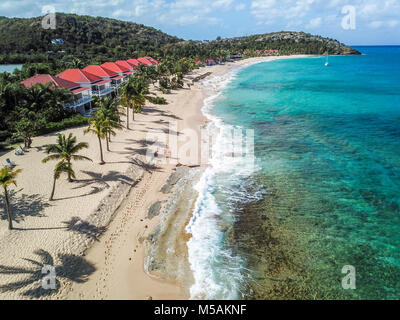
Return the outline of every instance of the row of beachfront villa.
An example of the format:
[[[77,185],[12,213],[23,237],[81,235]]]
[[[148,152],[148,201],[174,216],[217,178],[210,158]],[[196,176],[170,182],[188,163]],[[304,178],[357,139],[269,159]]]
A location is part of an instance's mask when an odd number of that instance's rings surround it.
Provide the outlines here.
[[[132,75],[135,73],[139,65],[150,66],[154,66],[160,63],[151,57],[144,57],[142,58],[125,60],[121,60],[114,62],[107,62],[100,65],[90,65],[83,69],[69,69],[55,76],[47,74],[39,74],[21,82],[22,85],[29,88],[39,83],[42,84],[50,83],[52,87],[56,87],[60,89],[67,89],[73,94],[74,98],[73,103],[66,103],[64,107],[82,114],[87,114],[92,108],[92,102],[94,97],[105,97],[109,96],[114,92],[118,92],[118,88]]]

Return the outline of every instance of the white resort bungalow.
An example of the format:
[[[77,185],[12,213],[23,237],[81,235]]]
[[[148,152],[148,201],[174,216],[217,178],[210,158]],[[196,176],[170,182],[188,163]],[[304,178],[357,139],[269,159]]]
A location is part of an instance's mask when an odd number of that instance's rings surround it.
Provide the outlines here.
[[[83,69],[83,71],[87,72],[93,75],[102,79],[103,80],[110,80],[111,82],[111,86],[113,90],[117,89],[123,82],[124,78],[124,76],[117,73],[113,71],[109,70],[97,65],[90,65]]]
[[[83,70],[77,69],[68,69],[57,76],[61,78],[73,82],[78,83],[82,87],[86,88],[90,88],[92,92],[92,96],[105,97],[110,95],[114,91],[111,85],[111,80],[104,80],[97,76]]]
[[[31,87],[38,83],[44,84],[51,83],[53,87],[68,89],[73,95],[74,101],[70,103],[65,103],[64,107],[82,114],[88,114],[92,109],[92,100],[94,96],[105,98],[109,96],[114,92],[118,92],[118,88],[131,76],[136,72],[138,66],[141,64],[148,66],[159,64],[158,61],[150,57],[136,59],[120,60],[113,62],[107,62],[100,65],[90,65],[81,70],[79,69],[69,69],[55,76],[47,74],[38,74],[20,83],[26,87]]]
[[[91,109],[92,96],[90,88],[82,87],[77,83],[63,79],[59,77],[54,76],[47,74],[39,74],[32,77],[21,82],[21,84],[28,88],[29,88],[39,83],[43,85],[50,83],[51,87],[55,87],[59,89],[67,89],[72,93],[73,97],[73,102],[63,104],[65,108],[75,112],[85,114],[87,110]]]

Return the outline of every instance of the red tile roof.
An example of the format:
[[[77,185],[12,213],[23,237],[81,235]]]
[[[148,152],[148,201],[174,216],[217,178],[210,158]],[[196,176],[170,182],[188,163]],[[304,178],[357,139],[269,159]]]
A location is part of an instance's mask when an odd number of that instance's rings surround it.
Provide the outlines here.
[[[127,62],[128,61],[119,60],[115,62],[120,68],[124,68],[128,70],[128,71],[132,69],[133,69],[132,65]]]
[[[145,65],[145,66],[149,66],[154,64],[147,59],[145,58],[138,58],[137,60],[141,63]]]
[[[72,90],[73,95],[74,94],[77,94],[81,92],[91,90],[88,88],[77,88],[79,89]]]
[[[120,66],[113,62],[108,62],[101,65],[103,68],[117,73],[121,73],[129,71],[132,68],[124,68]]]
[[[57,76],[63,79],[78,83],[93,83],[101,80],[101,78],[88,72],[78,69],[69,69],[57,75]]]
[[[138,67],[140,63],[139,62],[137,59],[128,59],[127,61],[130,65],[134,67]]]
[[[28,88],[29,88],[39,83],[45,85],[45,84],[50,82],[52,87],[70,89],[79,87],[79,84],[47,74],[39,74],[32,77],[21,82],[21,84]]]
[[[90,65],[85,68],[82,70],[101,78],[109,78],[113,77],[118,76],[118,73],[114,72],[110,70],[105,69],[98,65]]]
[[[160,64],[158,63],[160,62],[155,59],[149,56],[145,57],[143,57],[152,63],[155,64]]]
[[[110,80],[102,80],[104,81],[96,82],[95,85],[100,85],[104,84],[109,83],[112,81]]]

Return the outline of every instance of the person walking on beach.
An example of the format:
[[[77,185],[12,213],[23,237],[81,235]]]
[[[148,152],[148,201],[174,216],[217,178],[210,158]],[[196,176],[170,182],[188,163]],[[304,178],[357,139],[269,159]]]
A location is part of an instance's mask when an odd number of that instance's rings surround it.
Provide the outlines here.
[[[169,159],[171,156],[171,152],[169,148],[169,147],[168,143],[164,149],[164,155],[166,159]]]

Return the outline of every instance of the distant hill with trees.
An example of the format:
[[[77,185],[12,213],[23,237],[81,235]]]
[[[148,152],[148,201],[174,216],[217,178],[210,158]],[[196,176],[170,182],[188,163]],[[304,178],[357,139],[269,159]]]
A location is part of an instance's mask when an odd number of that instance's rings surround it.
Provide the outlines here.
[[[163,45],[176,43],[182,40],[164,33],[156,29],[139,24],[106,18],[56,13],[56,29],[43,29],[42,24],[42,17],[28,18],[10,18],[0,17],[0,63],[10,63],[43,62],[56,56],[66,61],[70,56],[85,60],[95,60],[102,61],[112,59],[127,59],[136,56],[161,52]],[[52,44],[54,39],[62,39],[64,44]]]
[[[43,29],[41,22],[43,17],[29,18],[12,18],[0,17],[0,64],[11,63],[27,63],[50,62],[60,67],[65,66],[73,59],[79,59],[83,64],[92,63],[101,63],[106,61],[133,58],[145,55],[151,55],[157,58],[169,56],[195,58],[215,58],[222,55],[247,51],[250,56],[254,50],[277,49],[283,54],[323,54],[327,52],[331,54],[358,54],[357,51],[335,40],[300,32],[280,32],[224,39],[219,38],[214,41],[185,41],[150,27],[135,23],[100,17],[82,16],[71,14],[56,13],[56,29]],[[52,41],[60,38],[63,41]]]

